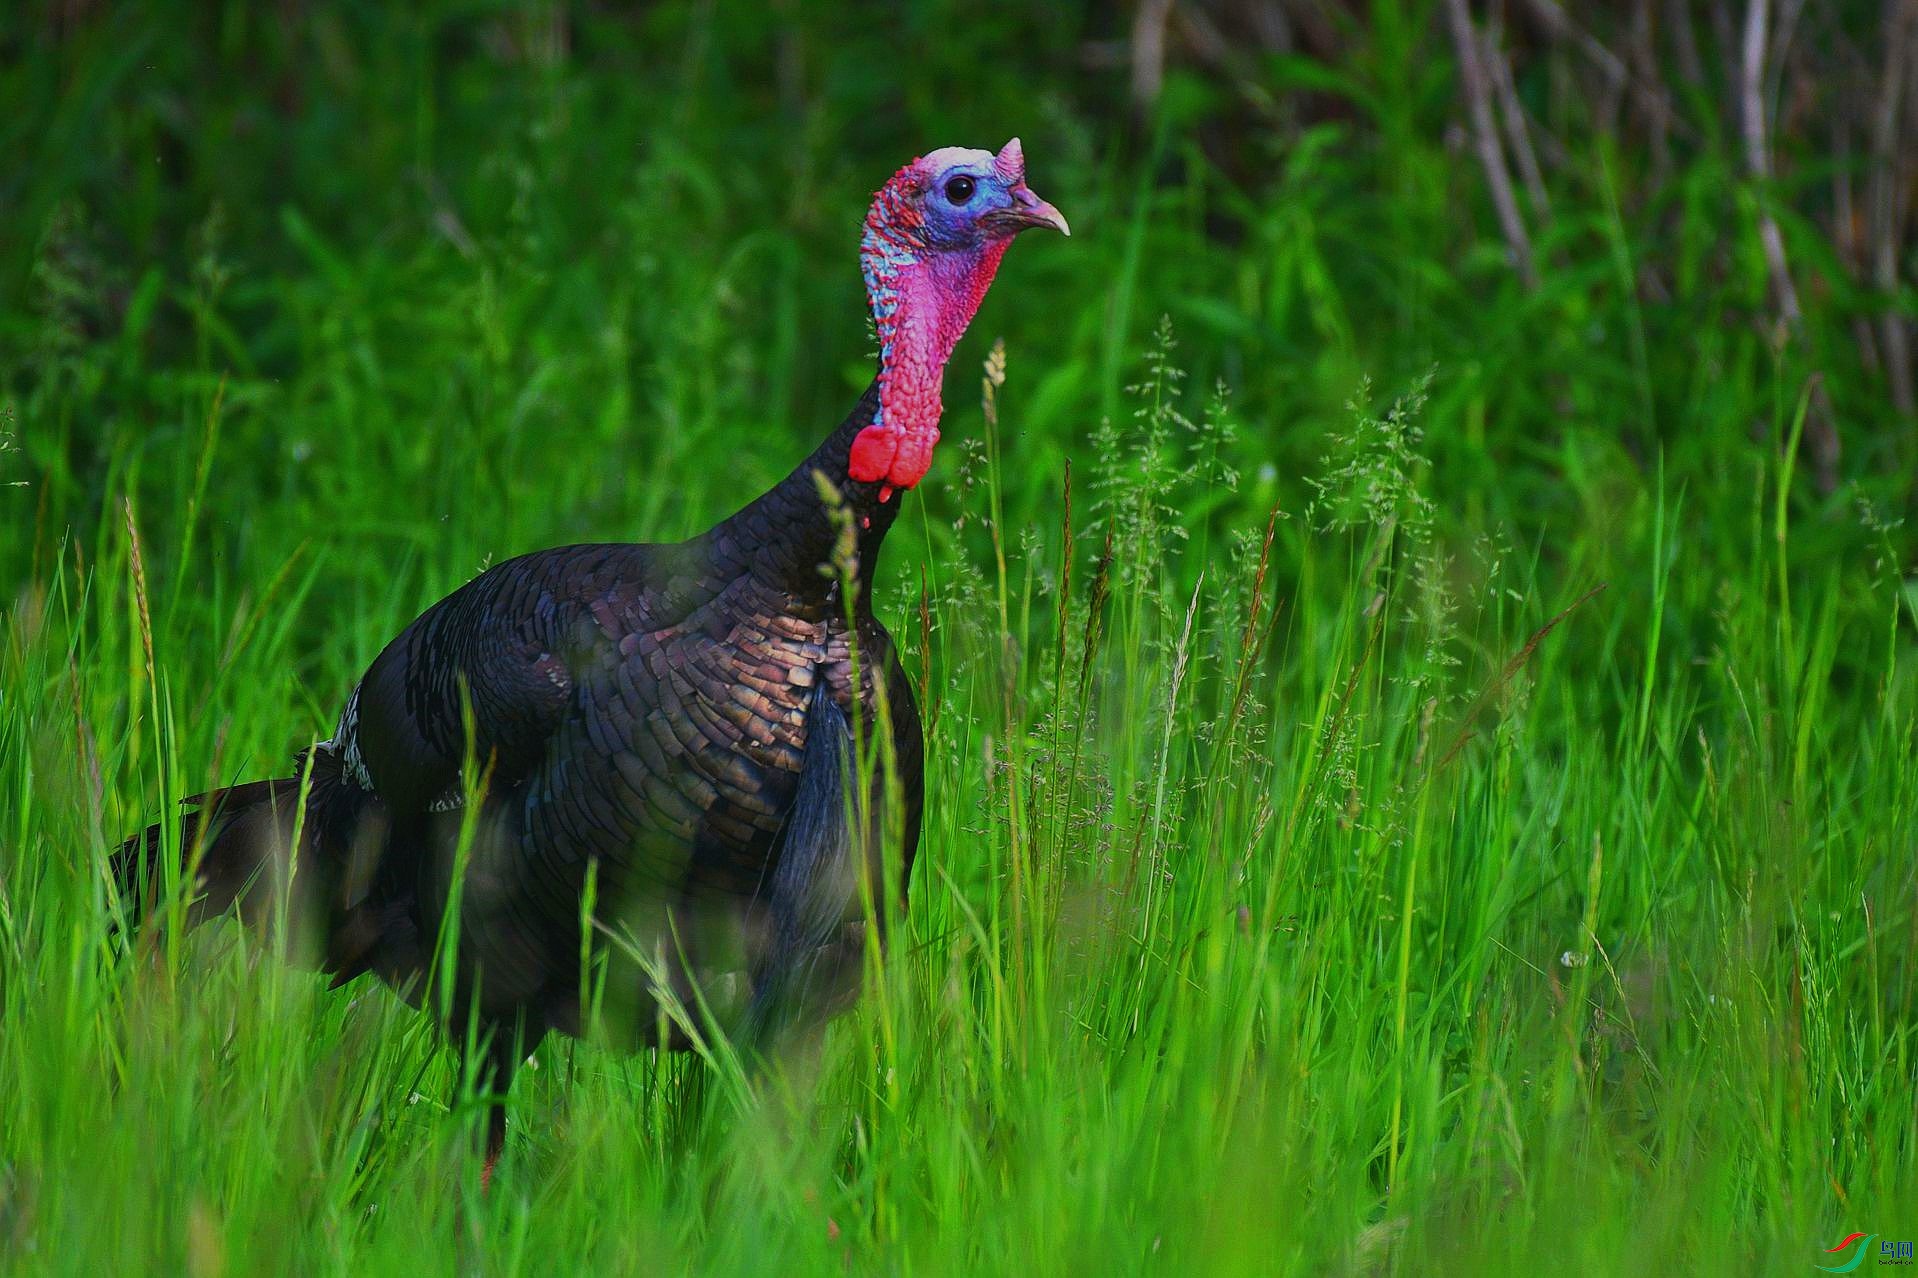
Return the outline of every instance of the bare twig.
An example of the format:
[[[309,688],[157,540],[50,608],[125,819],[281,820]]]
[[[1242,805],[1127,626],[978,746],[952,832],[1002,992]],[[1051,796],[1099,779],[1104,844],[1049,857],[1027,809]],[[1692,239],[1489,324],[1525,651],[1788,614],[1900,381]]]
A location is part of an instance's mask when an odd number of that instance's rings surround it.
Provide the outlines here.
[[[1803,12],[1805,0],[1780,0],[1779,14],[1774,24],[1768,82],[1765,94],[1771,119],[1779,119],[1782,109],[1785,77],[1799,20]]]
[[[1830,123],[1830,152],[1832,159],[1833,238],[1840,256],[1848,268],[1862,277],[1865,273],[1864,255],[1854,194],[1852,176],[1850,122],[1845,112],[1838,112]]]
[[[1257,55],[1241,43],[1230,39],[1204,11],[1196,6],[1187,5],[1171,11],[1187,50],[1195,61],[1221,75],[1253,110],[1274,121],[1290,123],[1289,99],[1276,96],[1265,87]]]
[[[1664,187],[1671,169],[1669,138],[1674,116],[1670,98],[1660,81],[1654,42],[1653,0],[1638,0],[1634,6],[1631,24],[1630,65],[1641,82],[1660,85],[1658,90],[1640,103],[1649,133],[1652,161],[1650,188],[1656,191]]]
[[[1636,75],[1620,57],[1601,41],[1573,20],[1555,0],[1526,0],[1526,6],[1541,29],[1551,38],[1573,44],[1595,65],[1615,95],[1629,93],[1649,115],[1661,110],[1671,115],[1662,86],[1654,80]],[[1697,134],[1686,122],[1674,115],[1671,119],[1673,130],[1681,137],[1689,141],[1697,140]]]
[[[1627,67],[1610,49],[1574,22],[1554,0],[1527,0],[1527,6],[1548,35],[1559,40],[1567,40],[1577,45],[1609,81],[1622,84],[1628,77]]]
[[[1141,0],[1134,18],[1131,40],[1131,90],[1135,107],[1143,110],[1156,102],[1163,84],[1166,28],[1173,0]]]
[[[1737,36],[1730,8],[1727,0],[1710,0],[1709,15],[1715,46],[1728,52],[1737,46]],[[1731,77],[1735,83],[1737,77]]]
[[[1489,71],[1509,146],[1535,212],[1542,216],[1549,216],[1550,206],[1537,156],[1532,144],[1523,105],[1517,94],[1510,63],[1500,52],[1502,44],[1496,27],[1487,33],[1483,43],[1485,63]]]
[[[1849,273],[1857,280],[1869,279],[1872,271],[1864,226],[1854,193],[1850,120],[1842,110],[1834,116],[1831,125],[1833,236],[1840,259]],[[1863,315],[1853,315],[1851,322],[1854,339],[1859,349],[1861,362],[1869,372],[1877,373],[1884,367],[1878,353],[1878,343],[1871,321]]]
[[[1268,3],[1257,3],[1249,6],[1249,20],[1262,52],[1290,52],[1296,44],[1291,21],[1283,3],[1273,0]]]
[[[1515,268],[1527,290],[1536,288],[1537,280],[1531,245],[1513,190],[1500,145],[1491,99],[1491,86],[1483,64],[1466,0],[1447,0],[1446,8],[1477,151],[1489,185],[1495,207]]]
[[[1673,34],[1673,43],[1681,75],[1693,86],[1702,90],[1706,84],[1704,68],[1698,48],[1689,0],[1667,0],[1666,22]]]
[[[1886,14],[1884,62],[1872,115],[1872,165],[1867,194],[1871,244],[1871,282],[1887,300],[1880,322],[1881,345],[1886,373],[1894,403],[1902,414],[1914,412],[1914,393],[1908,332],[1891,299],[1897,288],[1897,258],[1908,211],[1903,158],[1897,151],[1901,98],[1904,93],[1904,67],[1912,51],[1914,28],[1918,23],[1918,4],[1911,0],[1896,0]]]
[[[1768,29],[1768,0],[1748,0],[1737,80],[1746,165],[1750,177],[1757,186],[1760,241],[1782,322],[1789,335],[1802,338],[1802,312],[1786,254],[1782,233],[1769,205],[1770,166],[1763,89]],[[1815,414],[1807,424],[1819,485],[1826,492],[1836,487],[1839,446],[1828,395],[1821,379],[1814,383]]]

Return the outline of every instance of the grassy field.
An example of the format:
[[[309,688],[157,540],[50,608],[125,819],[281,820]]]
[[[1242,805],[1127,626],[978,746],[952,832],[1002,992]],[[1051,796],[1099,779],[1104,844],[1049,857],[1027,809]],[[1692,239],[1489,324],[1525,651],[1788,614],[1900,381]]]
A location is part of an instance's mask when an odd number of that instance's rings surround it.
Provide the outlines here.
[[[0,1270],[28,1273],[1113,1272],[1805,1273],[1844,1234],[1918,1235],[1918,671],[1908,510],[1918,442],[1850,346],[1861,298],[1808,280],[1801,335],[1770,324],[1756,190],[1740,179],[1729,138],[1705,137],[1655,183],[1633,149],[1570,131],[1530,291],[1510,268],[1455,119],[1451,64],[1422,11],[1381,5],[1346,66],[1273,65],[1268,91],[1330,96],[1338,112],[1220,159],[1203,141],[1222,89],[1177,77],[1149,122],[1125,124],[1070,67],[1079,31],[1044,19],[914,10],[911,50],[859,15],[728,23],[698,5],[559,23],[446,5],[419,19],[348,6],[277,23],[240,4],[98,14],[57,39],[23,24],[0,74],[0,686]],[[996,146],[1014,131],[1074,237],[1019,242],[947,378],[946,443],[890,541],[880,605],[921,685],[929,725],[927,835],[899,943],[861,1004],[780,1074],[549,1041],[514,1090],[512,1144],[492,1194],[477,1191],[478,1109],[433,1026],[368,981],[333,992],[220,927],[113,938],[105,850],[186,792],[286,770],[391,634],[489,562],[546,544],[686,536],[760,492],[839,419],[870,374],[853,232],[869,192],[903,160],[939,144]],[[1835,489],[1816,483],[1800,446],[1820,377],[1845,448]],[[1797,258],[1822,271],[1817,227],[1786,219]]]

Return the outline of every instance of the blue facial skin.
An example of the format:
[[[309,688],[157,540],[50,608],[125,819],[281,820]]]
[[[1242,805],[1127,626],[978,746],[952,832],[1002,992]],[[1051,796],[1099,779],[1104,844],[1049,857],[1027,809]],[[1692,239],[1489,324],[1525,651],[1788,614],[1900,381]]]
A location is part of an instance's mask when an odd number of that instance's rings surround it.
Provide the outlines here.
[[[929,188],[924,198],[927,241],[933,246],[945,249],[977,248],[988,238],[979,220],[988,212],[1011,208],[1015,203],[1009,184],[994,174],[991,163],[977,165],[956,165],[943,170]],[[974,189],[963,201],[954,201],[948,193],[956,179],[970,180]]]

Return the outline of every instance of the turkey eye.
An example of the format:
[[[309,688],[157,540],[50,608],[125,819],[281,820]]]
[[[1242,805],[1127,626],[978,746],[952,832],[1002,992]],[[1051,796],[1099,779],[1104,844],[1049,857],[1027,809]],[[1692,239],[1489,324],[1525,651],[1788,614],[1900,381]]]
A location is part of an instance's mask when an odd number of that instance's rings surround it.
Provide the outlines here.
[[[973,178],[963,176],[956,176],[949,180],[945,187],[945,195],[948,201],[955,206],[964,204],[974,195],[975,185]]]

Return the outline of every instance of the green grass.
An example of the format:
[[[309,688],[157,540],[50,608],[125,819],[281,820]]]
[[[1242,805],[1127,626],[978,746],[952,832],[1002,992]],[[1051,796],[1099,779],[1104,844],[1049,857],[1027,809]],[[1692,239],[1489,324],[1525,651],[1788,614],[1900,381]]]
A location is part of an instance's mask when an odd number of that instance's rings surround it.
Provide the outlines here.
[[[1496,246],[1474,172],[1445,142],[1450,68],[1389,13],[1340,69],[1350,118],[1265,145],[1256,181],[1227,175],[1199,147],[1205,86],[1184,83],[1144,138],[1122,139],[1068,64],[1074,32],[981,21],[908,55],[848,18],[818,17],[800,43],[672,6],[629,28],[582,17],[570,52],[540,54],[540,22],[449,10],[418,20],[317,12],[291,38],[235,5],[215,19],[110,17],[0,74],[11,153],[0,332],[0,588],[0,1268],[25,1272],[1374,1272],[1801,1272],[1844,1233],[1918,1231],[1918,690],[1906,508],[1913,436],[1847,346],[1856,298],[1808,289],[1805,340],[1772,342],[1750,192],[1709,139],[1658,189],[1634,154],[1577,133],[1540,238],[1543,286],[1524,294]],[[928,817],[910,911],[883,971],[816,1052],[753,1084],[705,1062],[554,1041],[519,1079],[502,1181],[477,1193],[476,1107],[438,1033],[376,985],[329,991],[219,927],[112,940],[104,851],[185,792],[285,769],[392,633],[490,560],[564,541],[685,536],[764,488],[840,417],[868,374],[851,230],[873,185],[930,145],[995,144],[1014,128],[1074,238],[1019,243],[947,379],[946,444],[887,547],[880,601],[928,702]],[[1797,458],[1809,374],[1822,371],[1845,432],[1844,488],[1822,495]],[[997,336],[1008,353],[989,416],[974,388]]]

